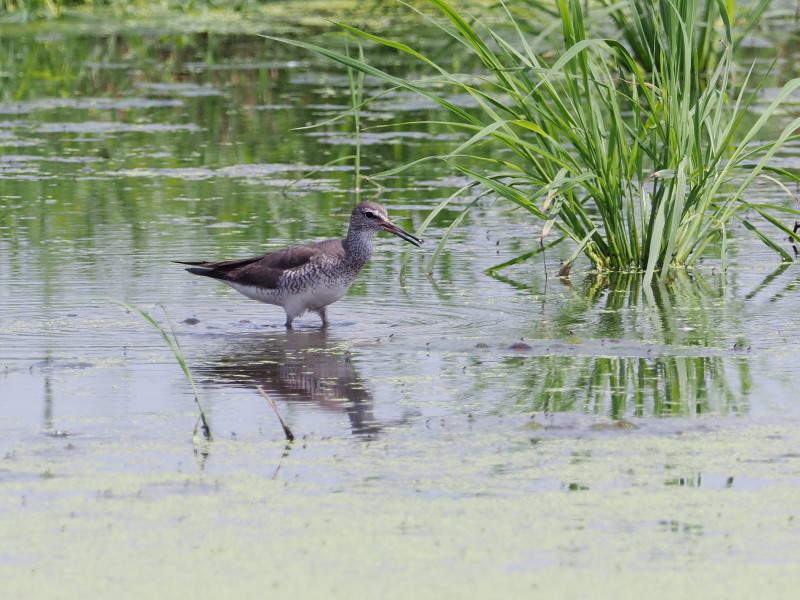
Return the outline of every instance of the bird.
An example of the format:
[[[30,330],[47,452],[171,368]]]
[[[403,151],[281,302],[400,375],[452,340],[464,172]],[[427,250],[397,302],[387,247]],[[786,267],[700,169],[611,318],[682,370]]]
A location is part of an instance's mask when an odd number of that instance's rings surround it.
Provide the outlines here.
[[[374,237],[379,232],[386,231],[419,248],[423,241],[390,221],[386,207],[371,201],[364,201],[357,204],[352,211],[347,236],[343,239],[331,239],[315,243],[287,248],[253,257],[215,262],[209,261],[172,261],[179,264],[190,265],[186,272],[219,280],[250,299],[282,307],[286,314],[285,327],[291,330],[294,319],[309,311],[317,313],[321,319],[323,328],[329,326],[326,308],[344,296],[372,254]]]

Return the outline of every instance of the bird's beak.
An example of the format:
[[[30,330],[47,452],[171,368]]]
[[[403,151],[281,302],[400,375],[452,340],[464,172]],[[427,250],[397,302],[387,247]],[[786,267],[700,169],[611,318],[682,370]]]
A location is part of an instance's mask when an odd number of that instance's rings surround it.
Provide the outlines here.
[[[418,247],[423,243],[423,240],[415,236],[389,221],[384,221],[380,224],[384,230]]]

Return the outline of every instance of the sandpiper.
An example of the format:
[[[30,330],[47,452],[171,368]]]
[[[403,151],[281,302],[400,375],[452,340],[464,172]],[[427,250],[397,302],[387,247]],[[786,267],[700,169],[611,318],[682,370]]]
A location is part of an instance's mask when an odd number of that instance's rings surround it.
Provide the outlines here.
[[[283,307],[286,314],[286,327],[291,328],[294,319],[308,311],[316,312],[320,316],[323,326],[328,326],[326,307],[343,297],[362,268],[371,257],[374,237],[379,231],[387,231],[416,246],[421,246],[422,240],[390,222],[386,208],[377,203],[366,201],[358,204],[352,211],[347,237],[343,239],[332,239],[312,244],[293,247],[254,257],[217,262],[199,261],[173,261],[193,266],[187,272],[220,280],[248,298]]]

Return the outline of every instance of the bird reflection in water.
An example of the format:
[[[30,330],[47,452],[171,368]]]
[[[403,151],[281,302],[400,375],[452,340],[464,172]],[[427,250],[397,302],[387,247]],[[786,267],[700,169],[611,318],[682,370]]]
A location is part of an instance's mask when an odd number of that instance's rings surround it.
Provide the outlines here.
[[[346,350],[335,345],[325,330],[309,331],[288,330],[279,334],[237,338],[235,349],[196,369],[199,375],[211,383],[246,387],[253,389],[260,385],[269,394],[277,399],[292,402],[309,402],[328,410],[345,412],[350,420],[352,433],[373,440],[384,427],[403,423],[406,419],[395,422],[378,423],[373,414],[373,402],[371,394],[358,375]]]

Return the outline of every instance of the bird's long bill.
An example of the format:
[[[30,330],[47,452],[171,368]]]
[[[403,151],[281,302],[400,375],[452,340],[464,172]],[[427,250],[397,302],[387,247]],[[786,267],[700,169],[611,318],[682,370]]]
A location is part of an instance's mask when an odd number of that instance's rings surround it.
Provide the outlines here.
[[[381,224],[384,230],[418,247],[422,244],[423,240],[415,236],[389,221],[385,221]]]

